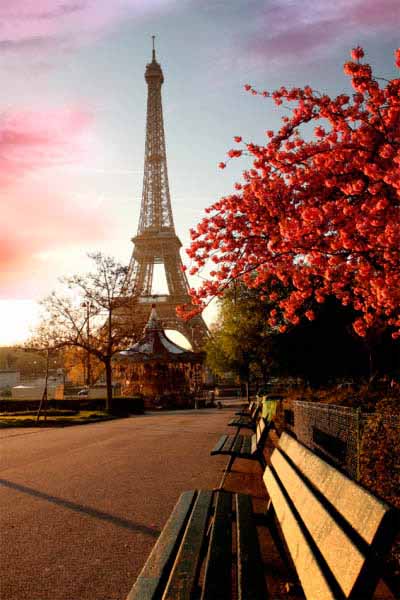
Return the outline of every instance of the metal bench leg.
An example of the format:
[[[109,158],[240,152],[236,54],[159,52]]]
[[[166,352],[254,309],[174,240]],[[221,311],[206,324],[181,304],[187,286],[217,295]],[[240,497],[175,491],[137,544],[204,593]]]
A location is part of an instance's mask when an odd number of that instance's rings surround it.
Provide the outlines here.
[[[218,488],[214,488],[214,491],[218,491],[223,489],[223,486],[226,478],[228,474],[231,470],[231,467],[235,459],[235,456],[231,455],[227,466],[224,472],[223,476],[219,485]]]
[[[261,469],[264,473],[264,471],[267,465],[263,452],[260,452],[257,459],[259,464],[260,464]]]
[[[236,457],[235,455],[231,455],[227,466],[226,469],[226,473],[230,472],[231,470],[232,465]]]

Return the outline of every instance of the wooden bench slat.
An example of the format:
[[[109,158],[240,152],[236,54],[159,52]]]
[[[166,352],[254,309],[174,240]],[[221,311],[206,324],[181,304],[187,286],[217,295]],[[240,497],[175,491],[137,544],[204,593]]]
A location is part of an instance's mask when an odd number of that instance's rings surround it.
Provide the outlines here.
[[[241,451],[241,455],[245,456],[250,457],[252,453],[252,443],[254,435],[250,436],[247,436],[243,438],[243,443]]]
[[[156,598],[157,591],[161,585],[165,584],[174,556],[177,550],[189,517],[190,512],[197,494],[195,490],[185,492],[181,495],[160,535],[135,584],[128,595],[127,600],[152,600]]]
[[[217,492],[214,519],[211,533],[207,558],[203,590],[200,600],[230,600],[232,591],[232,494],[224,491]]]
[[[251,436],[250,441],[250,446],[249,450],[250,454],[255,454],[257,451],[258,444],[257,440],[257,436],[255,434]]]
[[[287,461],[282,453],[276,452],[272,457],[271,462],[302,520],[325,560],[328,566],[344,593],[345,597],[349,597],[353,587],[362,569],[365,557],[349,538],[313,493]]]
[[[252,418],[250,417],[242,417],[231,420],[228,424],[229,426],[242,427],[254,427],[254,422]]]
[[[256,437],[257,443],[259,443],[265,438],[266,434],[268,431],[268,427],[265,419],[260,419],[257,424],[256,433]]]
[[[262,567],[262,563],[257,533],[255,522],[253,517],[252,500],[250,496],[240,494],[236,494],[236,509],[237,543],[238,600],[252,600],[267,599],[266,585]]]
[[[227,434],[222,436],[221,436],[217,443],[210,453],[211,455],[220,453],[221,449],[224,445],[226,441],[229,436]]]
[[[259,406],[255,406],[250,415],[243,416],[237,417],[229,422],[227,425],[240,428],[247,428],[255,430],[257,425],[257,420],[260,410]]]
[[[241,416],[236,418],[236,421],[240,423],[245,423],[251,421],[251,416],[249,415],[245,416]]]
[[[287,546],[296,568],[304,592],[307,599],[312,600],[340,600],[344,597],[343,594],[337,596],[336,591],[332,590],[323,571],[315,557],[308,540],[304,534],[296,517],[293,513],[279,485],[278,481],[270,468],[268,466],[264,474],[264,481],[271,500]]]
[[[242,446],[246,437],[241,435],[238,435],[232,447],[232,453],[240,453],[241,451]]]
[[[234,445],[238,437],[242,437],[241,436],[231,435],[229,435],[225,443],[221,449],[221,453],[227,453],[231,452],[232,448]]]
[[[239,416],[245,415],[249,415],[251,412],[255,404],[256,404],[255,401],[251,401],[248,405],[248,406],[243,409],[234,413],[237,415],[241,415]]]
[[[346,519],[359,534],[364,538],[366,542],[371,543],[384,516],[390,509],[388,505],[376,497],[320,458],[314,453],[287,434],[282,434],[279,446],[296,464],[301,471]]]
[[[189,521],[179,550],[168,582],[163,596],[163,600],[186,600],[190,598],[194,591],[202,554],[201,550],[203,546],[211,505],[213,494],[211,490],[199,491],[199,493]]]

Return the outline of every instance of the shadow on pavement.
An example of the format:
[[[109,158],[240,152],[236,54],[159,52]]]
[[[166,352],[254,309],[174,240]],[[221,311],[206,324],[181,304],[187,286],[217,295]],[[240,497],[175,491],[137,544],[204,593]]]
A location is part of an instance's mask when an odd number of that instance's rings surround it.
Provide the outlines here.
[[[35,490],[35,489],[0,478],[0,484],[6,487],[52,503],[89,516],[113,523],[114,525],[145,534],[155,538],[159,536],[161,530],[135,523],[123,518],[83,505]]]

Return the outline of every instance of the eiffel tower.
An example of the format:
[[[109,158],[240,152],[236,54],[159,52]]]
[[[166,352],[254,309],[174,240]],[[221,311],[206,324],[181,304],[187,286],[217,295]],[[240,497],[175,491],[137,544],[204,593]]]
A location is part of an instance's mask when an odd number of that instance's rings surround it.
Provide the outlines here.
[[[127,285],[135,297],[134,314],[136,325],[145,326],[152,304],[156,304],[158,314],[164,328],[178,331],[186,337],[194,350],[200,350],[209,334],[206,324],[200,314],[187,322],[176,316],[176,306],[184,304],[191,306],[188,281],[182,267],[180,253],[181,243],[175,232],[171,204],[168,179],[161,93],[161,89],[164,79],[160,64],[156,60],[154,42],[155,36],[153,36],[152,62],[146,65],[145,78],[148,88],[146,135],[143,187],[139,224],[137,234],[132,240],[134,246],[127,277]],[[168,294],[162,295],[151,295],[155,264],[163,264],[165,272]]]

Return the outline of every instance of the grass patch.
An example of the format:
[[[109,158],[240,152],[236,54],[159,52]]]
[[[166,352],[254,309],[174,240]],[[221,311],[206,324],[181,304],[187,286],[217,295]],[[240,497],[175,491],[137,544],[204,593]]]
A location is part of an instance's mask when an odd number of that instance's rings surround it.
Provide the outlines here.
[[[43,412],[38,423],[36,421],[36,412],[14,413],[4,413],[0,414],[0,427],[13,427],[56,426],[76,425],[85,423],[105,420],[109,420],[115,418],[104,411],[94,410],[81,411],[77,413],[72,411],[55,411],[53,410],[47,413],[46,420]]]

